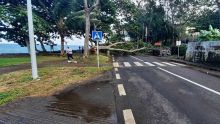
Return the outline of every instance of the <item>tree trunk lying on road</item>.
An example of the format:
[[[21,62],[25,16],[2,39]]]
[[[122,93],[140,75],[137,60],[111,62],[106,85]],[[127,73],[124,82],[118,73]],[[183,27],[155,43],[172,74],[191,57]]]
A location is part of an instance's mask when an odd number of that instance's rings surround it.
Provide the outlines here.
[[[100,45],[99,50],[104,50],[115,51],[119,51],[131,53],[139,51],[140,51],[148,48],[146,47],[141,47],[143,48],[129,50],[123,49],[111,48],[119,44],[126,44],[126,42],[116,42],[118,43],[111,44],[107,46],[101,46]]]

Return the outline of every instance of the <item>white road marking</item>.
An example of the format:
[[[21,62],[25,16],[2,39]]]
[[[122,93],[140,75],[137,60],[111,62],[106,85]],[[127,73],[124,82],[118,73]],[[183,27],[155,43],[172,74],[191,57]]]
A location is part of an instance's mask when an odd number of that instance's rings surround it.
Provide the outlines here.
[[[159,67],[157,68],[172,75],[182,79],[188,82],[200,87],[211,92],[215,94],[220,95],[220,92],[214,90],[202,85],[190,80],[178,75],[166,70]]]
[[[167,66],[158,62],[152,62],[155,64],[161,66]]]
[[[123,110],[123,113],[125,124],[136,124],[133,114],[131,109],[125,109],[127,110]]]
[[[174,62],[170,62],[172,63],[180,66],[186,66],[186,65]]]
[[[115,67],[119,67],[119,63],[118,62],[114,62],[113,65]]]
[[[128,62],[124,62],[125,67],[131,67],[130,63]]]
[[[116,74],[116,79],[121,79],[120,74]]]
[[[156,66],[154,65],[149,62],[144,62],[146,65],[151,66]]]
[[[143,62],[144,60],[138,58],[133,56],[130,56],[133,58]]]
[[[161,62],[164,64],[171,66],[176,66],[176,65],[166,62]]]
[[[116,73],[117,71],[118,73],[118,68],[114,68]]]
[[[126,94],[123,84],[118,84],[118,89],[120,97],[121,96],[126,96]]]
[[[135,65],[140,66],[144,66],[142,64],[138,62],[134,62]]]

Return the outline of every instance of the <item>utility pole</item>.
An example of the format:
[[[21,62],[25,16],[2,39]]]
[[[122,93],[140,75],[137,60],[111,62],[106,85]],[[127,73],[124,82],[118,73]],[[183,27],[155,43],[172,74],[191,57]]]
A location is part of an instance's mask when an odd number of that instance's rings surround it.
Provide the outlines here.
[[[30,50],[31,61],[32,71],[32,77],[33,79],[37,79],[38,77],[37,63],[36,58],[35,43],[34,39],[34,35],[33,20],[32,9],[31,0],[27,0],[27,8],[28,20],[29,34]]]

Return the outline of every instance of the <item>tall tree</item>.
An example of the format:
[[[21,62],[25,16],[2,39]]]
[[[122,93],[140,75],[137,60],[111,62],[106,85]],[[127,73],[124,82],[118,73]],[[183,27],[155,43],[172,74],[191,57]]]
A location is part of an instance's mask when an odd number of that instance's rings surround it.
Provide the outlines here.
[[[89,51],[89,47],[90,33],[91,21],[90,23],[91,19],[90,21],[91,17],[91,12],[96,8],[97,8],[100,2],[99,0],[93,1],[89,3],[88,0],[84,0],[84,4],[85,20],[85,34],[84,49],[84,56],[85,58],[88,57]]]

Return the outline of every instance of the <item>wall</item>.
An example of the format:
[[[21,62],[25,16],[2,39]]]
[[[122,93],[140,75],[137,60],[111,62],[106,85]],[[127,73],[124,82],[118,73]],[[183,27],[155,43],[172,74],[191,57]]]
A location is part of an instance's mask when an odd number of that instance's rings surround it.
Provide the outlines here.
[[[220,62],[220,41],[208,41],[204,42],[189,42],[188,45],[186,53],[186,55],[185,59],[189,61],[198,62]]]

